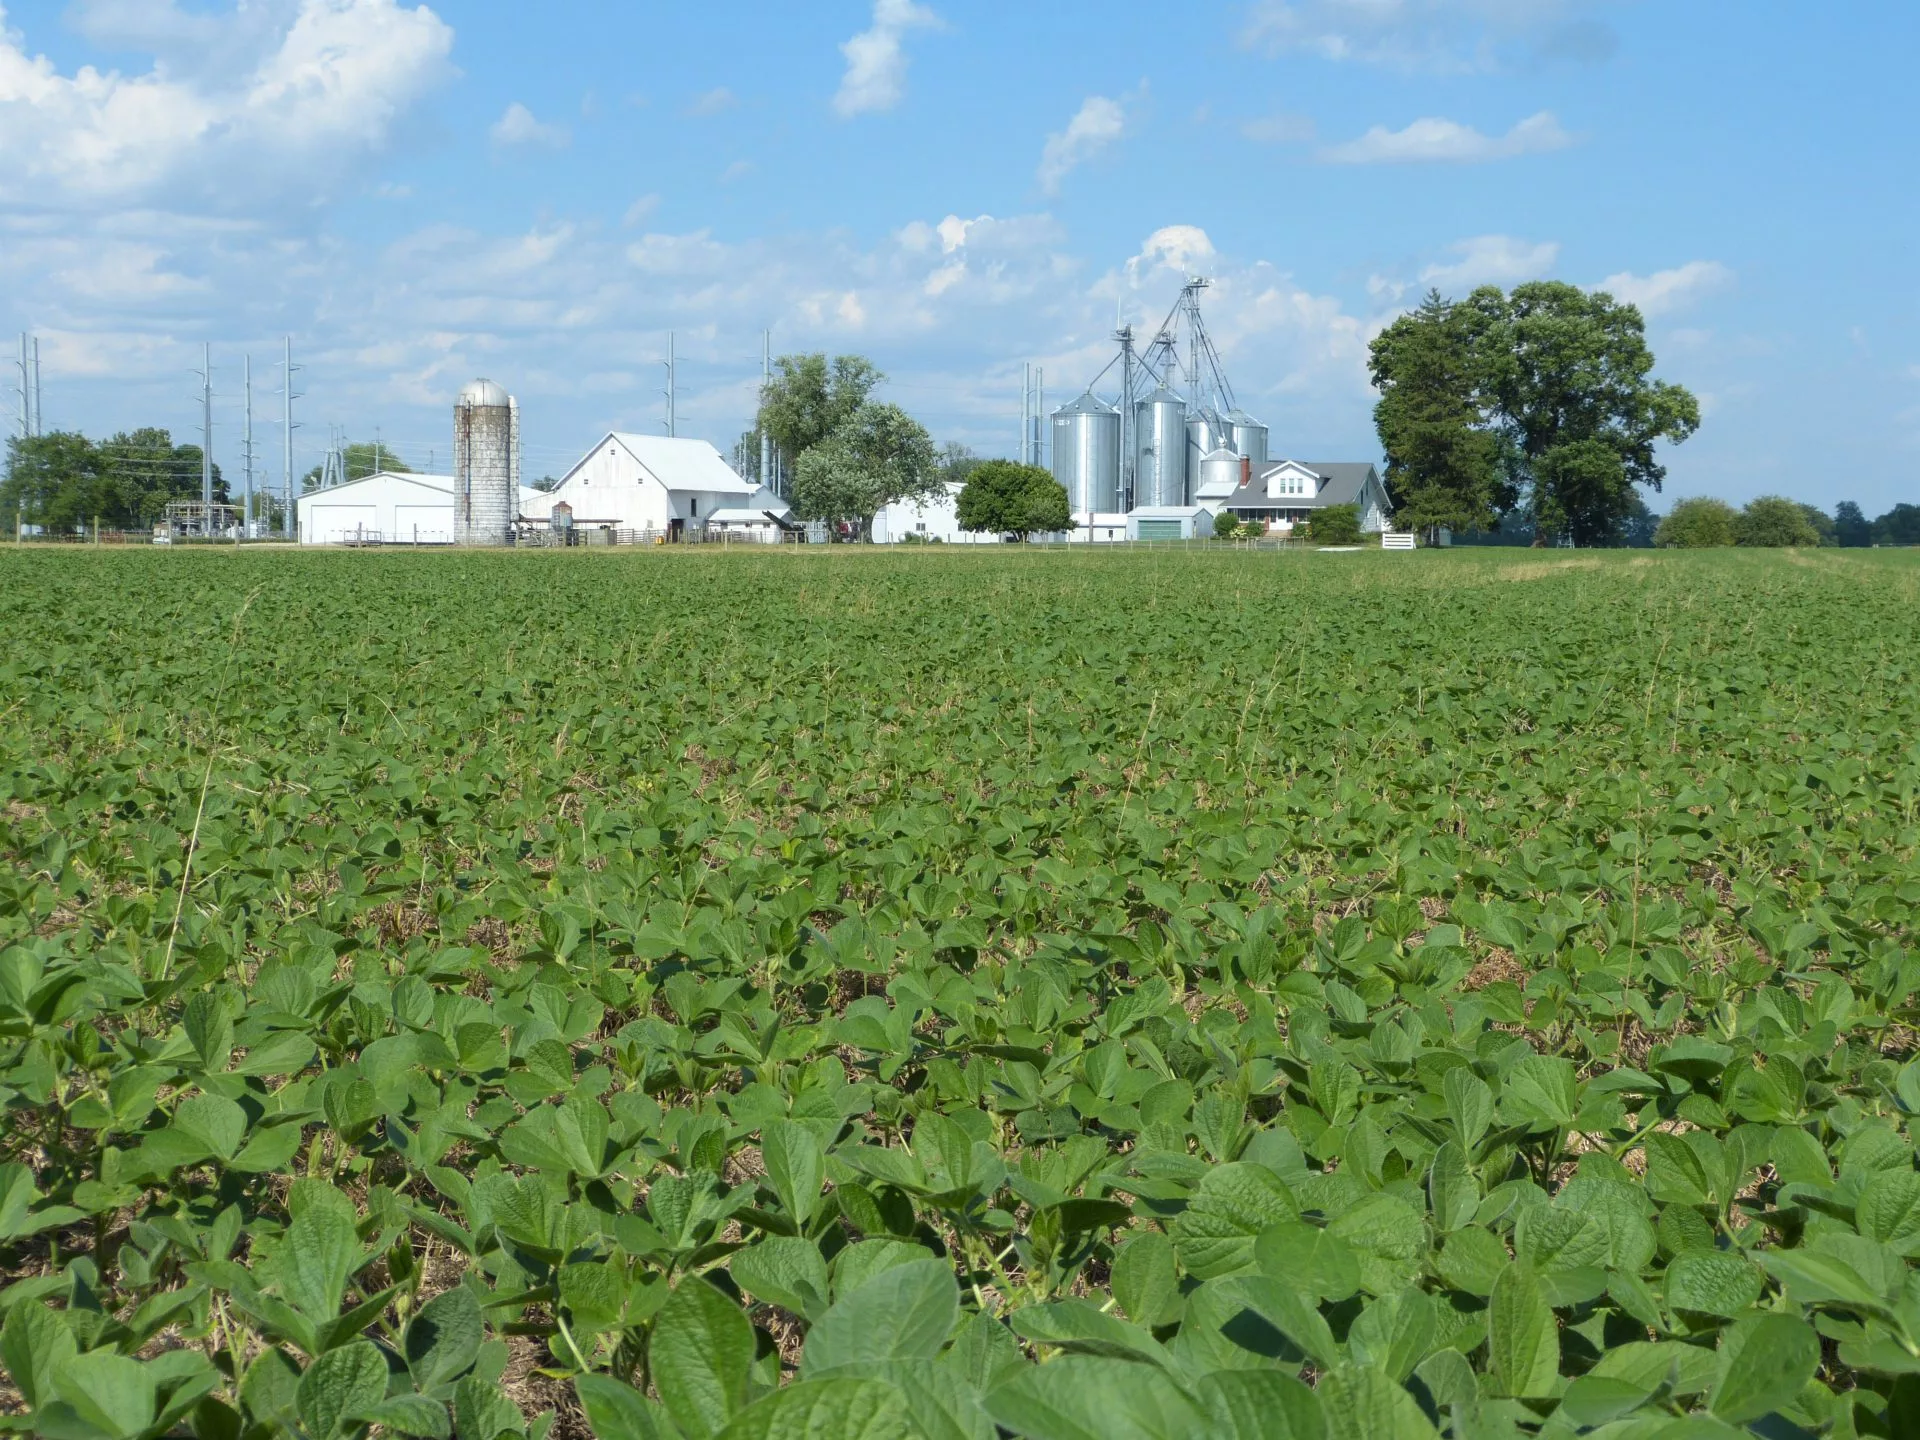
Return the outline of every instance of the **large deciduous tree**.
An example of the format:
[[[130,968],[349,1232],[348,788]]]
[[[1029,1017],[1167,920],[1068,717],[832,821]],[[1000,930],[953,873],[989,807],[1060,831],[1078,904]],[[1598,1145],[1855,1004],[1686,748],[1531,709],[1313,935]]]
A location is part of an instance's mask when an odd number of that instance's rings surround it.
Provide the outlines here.
[[[1376,425],[1387,460],[1385,479],[1396,525],[1419,531],[1442,526],[1465,530],[1492,530],[1515,497],[1512,484],[1501,464],[1501,436],[1489,427],[1481,334],[1485,327],[1483,311],[1450,303],[1432,290],[1418,309],[1393,322],[1370,345],[1370,374],[1381,396],[1375,408]]]
[[[1834,518],[1837,545],[1854,549],[1869,547],[1873,544],[1873,523],[1867,519],[1858,503],[1853,501],[1843,501],[1837,505]]]
[[[868,401],[847,417],[830,436],[804,450],[795,468],[792,501],[799,517],[855,525],[863,536],[869,532],[876,511],[898,501],[925,498],[940,491],[942,482],[933,444],[925,428],[895,405]]]
[[[1012,535],[1023,542],[1031,535],[1064,531],[1072,524],[1067,493],[1046,469],[1005,460],[988,460],[977,465],[968,476],[957,503],[957,517],[963,530]]]
[[[7,479],[0,487],[0,511],[55,532],[72,532],[94,523],[110,528],[137,528],[157,520],[170,500],[200,498],[202,482],[200,447],[174,444],[166,429],[143,428],[97,443],[77,432],[57,432],[9,441]],[[214,499],[222,502],[229,498],[227,485],[217,465],[213,469]]]
[[[1727,503],[1711,497],[1695,497],[1678,501],[1656,529],[1654,544],[1661,548],[1714,548],[1735,545],[1739,516]]]
[[[1616,544],[1638,484],[1658,491],[1666,473],[1653,453],[1656,442],[1682,443],[1699,427],[1699,404],[1685,388],[1651,378],[1654,361],[1637,307],[1562,282],[1535,282],[1504,294],[1496,287],[1482,287],[1464,302],[1480,316],[1477,337],[1489,410],[1504,438],[1503,455],[1509,479],[1540,531],[1568,535],[1576,545]]]
[[[1371,346],[1371,371],[1381,395],[1376,414],[1397,524],[1487,529],[1500,517],[1530,526],[1541,541],[1557,534],[1580,545],[1617,544],[1628,538],[1641,503],[1637,486],[1658,491],[1666,473],[1654,455],[1657,442],[1684,442],[1699,426],[1699,405],[1685,388],[1652,378],[1653,358],[1637,308],[1558,282],[1539,282],[1506,291],[1486,286],[1455,305],[1435,293],[1381,334]]]
[[[774,362],[776,372],[762,389],[756,429],[765,431],[788,464],[796,464],[806,451],[833,436],[859,412],[885,377],[867,358],[848,354],[829,359],[823,352],[781,356]]]

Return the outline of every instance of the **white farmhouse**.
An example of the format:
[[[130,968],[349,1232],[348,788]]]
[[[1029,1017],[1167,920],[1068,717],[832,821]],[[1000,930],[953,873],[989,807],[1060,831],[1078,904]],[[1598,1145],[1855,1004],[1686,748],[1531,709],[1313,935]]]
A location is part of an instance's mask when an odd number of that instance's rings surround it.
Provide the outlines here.
[[[573,528],[651,533],[675,542],[691,532],[703,531],[718,512],[768,508],[755,502],[772,499],[735,472],[712,445],[702,440],[611,432],[567,472],[554,489],[522,503],[521,520],[547,523],[554,505],[564,501],[571,509]]]
[[[1242,520],[1259,520],[1283,534],[1321,508],[1349,503],[1357,508],[1361,533],[1380,533],[1393,512],[1376,467],[1369,462],[1306,462],[1286,460],[1265,465],[1247,467],[1238,475],[1222,475],[1203,484],[1194,498],[1198,503],[1229,511]]]
[[[362,544],[449,545],[454,542],[454,482],[453,477],[381,471],[334,487],[309,491],[295,501],[299,542],[320,545]],[[520,491],[522,505],[539,493],[523,486]]]

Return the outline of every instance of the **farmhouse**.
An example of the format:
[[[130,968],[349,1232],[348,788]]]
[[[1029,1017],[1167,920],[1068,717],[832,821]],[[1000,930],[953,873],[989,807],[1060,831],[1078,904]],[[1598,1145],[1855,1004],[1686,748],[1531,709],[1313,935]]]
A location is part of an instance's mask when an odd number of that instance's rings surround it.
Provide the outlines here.
[[[777,524],[765,512],[786,516],[787,503],[739,476],[712,445],[702,440],[610,432],[569,470],[554,489],[521,503],[521,520],[542,524],[548,522],[554,506],[563,502],[570,508],[574,528],[638,532],[676,540],[709,527],[746,529],[757,539]]]
[[[1257,520],[1283,532],[1310,518],[1315,510],[1335,505],[1355,505],[1362,533],[1382,532],[1391,514],[1391,506],[1376,467],[1370,462],[1309,462],[1286,460],[1273,463],[1243,466],[1237,474],[1204,480],[1195,497],[1197,503],[1229,511],[1241,520]]]
[[[454,477],[381,471],[334,487],[311,491],[295,499],[299,542],[314,545],[370,544],[449,545],[455,542]],[[522,505],[539,493],[523,486],[519,491]]]

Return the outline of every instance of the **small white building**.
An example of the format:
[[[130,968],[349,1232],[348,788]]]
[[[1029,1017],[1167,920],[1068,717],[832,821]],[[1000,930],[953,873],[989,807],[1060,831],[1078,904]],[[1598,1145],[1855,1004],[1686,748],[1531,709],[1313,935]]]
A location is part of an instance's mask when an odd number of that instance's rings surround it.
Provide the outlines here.
[[[454,481],[452,477],[382,471],[326,489],[312,490],[298,497],[295,503],[299,542],[314,545],[451,545],[454,541]],[[521,486],[521,504],[539,493]]]
[[[777,544],[789,533],[803,531],[805,527],[793,520],[789,504],[762,485],[743,506],[717,508],[706,519],[705,530],[709,539],[719,538],[725,541]]]
[[[1073,526],[1062,536],[1067,543],[1092,543],[1099,544],[1125,542],[1129,537],[1128,516],[1123,512],[1103,512],[1081,511],[1072,513]]]
[[[1127,539],[1138,541],[1168,541],[1212,537],[1215,511],[1203,506],[1138,507],[1126,515]]]
[[[915,501],[900,501],[882,508],[874,518],[872,532],[873,543],[901,543],[913,540],[954,544],[998,544],[1004,538],[997,533],[962,530],[957,515],[957,504],[963,485],[954,481],[948,484],[943,495]]]
[[[712,445],[702,440],[610,432],[563,476],[556,488],[522,505],[522,520],[546,523],[555,504],[564,501],[571,507],[575,531],[598,528],[653,533],[675,541],[690,532],[703,530],[718,511],[765,508],[755,502],[759,488],[739,476]]]

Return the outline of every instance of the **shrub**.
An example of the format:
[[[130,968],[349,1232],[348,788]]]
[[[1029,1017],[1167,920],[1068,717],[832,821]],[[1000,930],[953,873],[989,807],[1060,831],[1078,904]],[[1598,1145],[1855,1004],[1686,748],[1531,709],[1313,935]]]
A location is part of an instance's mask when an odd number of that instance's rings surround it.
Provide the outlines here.
[[[1804,546],[1818,547],[1821,536],[1798,503],[1780,496],[1763,496],[1751,501],[1737,519],[1735,526],[1735,542],[1742,547],[1771,548]]]
[[[1656,528],[1654,544],[1661,548],[1712,548],[1734,545],[1736,538],[1736,522],[1740,518],[1730,505],[1708,496],[1680,500]]]
[[[1240,526],[1237,518],[1229,512],[1223,511],[1215,515],[1213,525],[1214,535],[1219,538],[1235,538],[1240,532]]]
[[[1357,543],[1360,539],[1358,506],[1351,504],[1329,506],[1314,512],[1310,520],[1308,538],[1320,545],[1344,545]]]

